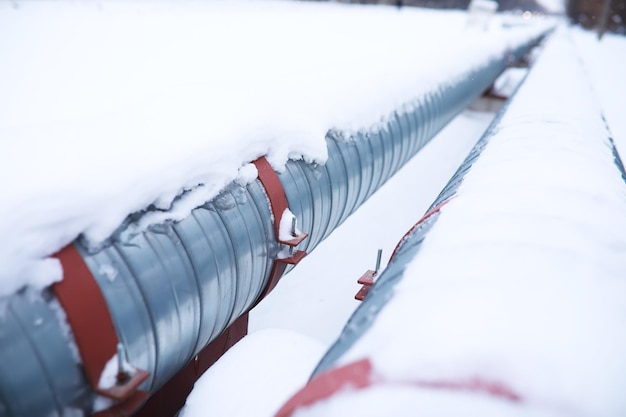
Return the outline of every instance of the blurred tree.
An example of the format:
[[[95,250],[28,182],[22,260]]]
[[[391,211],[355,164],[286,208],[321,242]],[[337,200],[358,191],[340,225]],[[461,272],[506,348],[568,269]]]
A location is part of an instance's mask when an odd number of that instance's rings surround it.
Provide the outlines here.
[[[589,29],[598,29],[601,33],[608,31],[619,33],[626,33],[626,0],[563,0],[566,5],[566,12],[571,21],[578,23]],[[413,6],[444,9],[467,9],[470,0],[329,0],[345,3],[378,4],[394,5],[399,7],[406,6]],[[515,10],[546,11],[537,0],[496,0],[499,5],[498,11]]]
[[[619,33],[626,33],[626,0],[569,0],[567,7],[567,13],[569,17],[574,23],[578,23],[588,29],[598,29],[602,32],[606,30]],[[603,10],[607,19],[605,25],[603,25]]]
[[[471,0],[333,0],[336,1],[346,3],[373,4],[383,4],[400,6],[412,6],[445,9],[467,9],[467,8]],[[499,4],[499,10],[520,10],[543,11],[545,10],[538,4],[536,0],[496,0]]]

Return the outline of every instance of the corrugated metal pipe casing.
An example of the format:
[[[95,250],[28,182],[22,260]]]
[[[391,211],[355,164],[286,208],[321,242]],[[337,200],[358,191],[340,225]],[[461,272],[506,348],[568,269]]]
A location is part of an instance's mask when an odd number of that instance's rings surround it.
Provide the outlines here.
[[[114,236],[109,245],[95,253],[89,253],[80,242],[74,242],[104,294],[120,341],[125,346],[128,360],[133,366],[149,371],[151,375],[141,388],[153,393],[174,375],[236,319],[251,308],[267,284],[274,259],[278,251],[265,190],[258,180],[244,188],[232,185],[214,200],[194,210],[190,216],[181,222],[156,226],[124,242]],[[335,132],[329,132],[327,139],[329,159],[324,166],[313,166],[300,161],[290,161],[280,176],[291,210],[298,218],[298,227],[310,235],[298,248],[311,251],[420,149],[448,122],[486,89],[504,69],[509,56],[489,61],[485,66],[434,90],[394,113],[380,132],[358,133],[352,138],[337,140]],[[68,330],[52,293],[38,294],[25,291],[9,298],[0,317],[0,416],[69,416],[90,413],[93,396],[68,340]],[[533,39],[512,53],[520,58],[538,39]]]
[[[487,63],[481,68],[467,73],[464,78],[442,85],[393,113],[381,130],[374,132],[360,132],[345,140],[340,132],[328,132],[327,141],[329,158],[325,165],[317,166],[291,161],[287,165],[287,169],[280,176],[289,201],[291,210],[298,218],[300,228],[311,235],[300,246],[309,251],[325,238],[366,200],[453,118],[491,85],[510,61],[516,61],[526,54],[541,38],[534,38],[512,51],[506,56],[502,56]]]

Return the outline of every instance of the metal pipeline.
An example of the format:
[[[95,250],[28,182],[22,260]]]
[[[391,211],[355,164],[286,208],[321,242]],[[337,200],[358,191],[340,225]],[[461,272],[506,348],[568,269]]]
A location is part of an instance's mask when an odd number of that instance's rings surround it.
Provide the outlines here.
[[[107,246],[91,254],[79,240],[73,243],[104,297],[118,339],[128,363],[150,373],[140,388],[149,394],[153,393],[193,359],[202,349],[255,304],[267,285],[280,245],[276,240],[267,193],[259,180],[243,187],[232,184],[213,200],[194,210],[189,217],[177,223],[154,226],[126,242],[114,235]],[[298,227],[310,235],[299,247],[309,252],[337,227],[456,115],[490,86],[511,60],[520,58],[541,39],[543,33],[519,43],[513,50],[505,51],[498,58],[486,57],[483,67],[468,72],[461,80],[444,80],[431,91],[393,114],[383,129],[373,133],[359,133],[348,139],[337,140],[333,131],[327,135],[328,161],[324,166],[313,166],[300,161],[290,161],[279,176],[291,210],[299,221]],[[84,372],[84,360],[75,350],[72,331],[52,291],[39,293],[27,289],[8,298],[0,323],[0,416],[77,416],[92,413],[95,394]],[[99,328],[87,323],[92,338],[99,339]],[[66,278],[74,272],[65,268]],[[77,292],[74,296],[79,299],[84,296]]]
[[[344,415],[342,411],[333,414],[333,405],[338,410],[346,410],[344,401],[349,402],[351,411],[357,415],[365,412],[368,405],[363,405],[363,410],[359,410],[359,404],[367,404],[365,390],[388,384],[393,389],[401,390],[407,388],[469,393],[485,394],[514,403],[528,401],[525,405],[533,404],[533,398],[526,398],[537,393],[516,392],[505,385],[514,381],[505,380],[494,383],[480,379],[481,375],[472,369],[471,375],[455,374],[458,380],[421,380],[418,370],[413,378],[404,374],[399,379],[391,370],[388,375],[376,366],[374,356],[378,350],[384,350],[387,359],[402,350],[409,352],[420,351],[410,346],[393,346],[394,341],[386,339],[384,346],[374,343],[368,345],[360,344],[367,334],[371,342],[394,332],[389,330],[384,335],[380,335],[380,327],[373,327],[381,312],[393,301],[396,285],[403,280],[413,280],[414,276],[405,276],[406,268],[421,256],[420,252],[431,231],[446,220],[445,206],[466,199],[474,202],[474,206],[464,206],[471,212],[463,217],[463,221],[469,224],[488,224],[488,214],[476,210],[477,197],[494,193],[485,179],[482,190],[475,180],[469,189],[457,196],[457,192],[483,153],[493,141],[507,143],[500,148],[499,157],[508,164],[514,164],[518,160],[524,162],[527,169],[532,170],[546,153],[556,161],[558,155],[567,163],[557,165],[560,169],[553,169],[547,190],[556,195],[551,199],[566,206],[577,202],[568,194],[570,185],[558,171],[566,168],[571,172],[581,171],[597,180],[602,177],[607,184],[589,182],[582,185],[579,201],[602,201],[596,207],[606,206],[610,200],[617,208],[608,208],[600,213],[594,211],[593,216],[601,217],[606,213],[622,212],[626,205],[623,195],[626,190],[626,172],[600,110],[595,102],[582,68],[574,68],[578,63],[576,54],[570,50],[571,45],[559,39],[560,43],[552,40],[551,49],[544,52],[526,80],[498,114],[488,129],[471,151],[425,214],[399,242],[386,268],[372,286],[364,300],[349,319],[338,338],[321,359],[306,386],[289,400],[275,416],[288,417],[298,410],[307,416],[323,416]],[[491,259],[487,255],[494,247],[486,247],[484,236],[472,229],[469,236],[465,235],[461,240],[469,250],[476,241],[477,249],[472,252],[472,257],[481,257],[479,263],[489,263]],[[604,249],[619,252],[615,247],[623,247],[625,238],[612,235],[612,226],[623,232],[619,225],[609,225],[605,222],[597,226]],[[589,233],[588,219],[581,219],[568,213],[559,213],[564,219],[573,239],[582,236],[586,239]],[[445,339],[449,333],[455,334],[454,325],[444,319],[442,326],[432,326],[437,319],[436,314],[428,310],[432,315],[426,319],[426,326],[437,331],[426,331],[427,336]],[[464,248],[456,241],[450,244],[439,244],[437,256],[445,255],[450,264],[466,265],[458,260]],[[599,286],[606,285],[602,278],[620,279],[621,270],[612,276],[604,263],[589,255],[597,264],[590,274]],[[534,222],[542,220],[546,224],[555,221],[552,212],[541,207],[544,201],[532,202],[535,209],[526,209]],[[406,325],[412,321],[406,309],[396,309],[397,332],[418,333],[417,328]],[[563,230],[534,235],[538,252],[546,250],[551,246],[540,246],[555,236],[562,246],[567,246],[560,234]],[[540,148],[525,148],[523,144],[533,133],[528,130],[529,125],[536,129],[542,129],[548,131],[540,137],[543,142]],[[407,353],[405,367],[412,369],[421,369],[432,378],[438,378],[428,373],[433,366],[435,370],[439,365],[438,359],[445,362],[446,357],[435,357],[429,369],[420,358],[412,358],[423,367],[411,367],[411,357]],[[494,163],[493,152],[490,161],[481,167],[483,178],[497,178],[503,166]],[[557,272],[561,258],[553,259],[548,256],[543,264],[539,262],[539,268]],[[446,280],[443,287],[453,293],[457,288],[447,269],[442,275]],[[522,178],[511,189],[524,188],[524,181],[528,181],[526,187],[541,188],[531,179]],[[423,282],[423,287],[431,298],[433,281],[423,277],[416,277]],[[537,100],[540,96],[544,103],[537,109],[529,109],[529,96]],[[562,279],[565,287],[578,278],[568,274],[558,277],[558,272],[556,279]],[[563,110],[562,98],[571,95],[575,105]],[[626,404],[622,399],[610,398],[613,403],[610,407],[621,407],[622,413]],[[525,197],[521,196],[506,206],[524,207]],[[416,415],[425,410],[406,408],[406,403],[402,415]],[[509,243],[511,252],[517,252],[522,246],[522,242]],[[554,298],[547,310],[560,309],[559,299]],[[577,408],[564,404],[560,398],[555,402],[570,412]],[[404,337],[402,342],[419,344],[419,338]],[[468,358],[484,358],[475,350],[468,353]],[[562,187],[566,192],[553,188],[558,179],[563,181]],[[524,105],[516,106],[516,99],[524,93]],[[459,352],[453,350],[451,362],[459,361]],[[565,82],[560,79],[566,72],[574,76]],[[521,218],[512,216],[507,225],[515,224]],[[608,379],[601,383],[622,386],[618,382]],[[529,309],[538,308],[532,300],[528,300]],[[558,291],[565,300],[570,294],[566,291]],[[600,177],[589,171],[593,167],[600,171]],[[562,347],[576,342],[560,340]],[[468,279],[463,272],[456,272],[459,278]],[[543,391],[541,403],[549,404]],[[500,280],[506,284],[508,277],[504,273]],[[605,415],[622,414],[615,409]],[[588,148],[580,148],[580,143],[591,144]],[[578,94],[569,95],[573,85]],[[590,326],[605,326],[603,322],[590,324]],[[562,143],[568,144],[572,149],[559,147]],[[615,343],[612,337],[605,342],[611,345]],[[495,283],[489,289],[501,290]],[[506,236],[503,242],[497,241],[494,245],[507,243]],[[507,322],[507,326],[515,328],[515,323]],[[314,410],[314,404],[321,404],[319,410]],[[542,285],[536,292],[544,292],[543,281]],[[624,309],[610,312],[617,315]],[[509,375],[518,375],[508,368]],[[342,396],[353,395],[348,401]],[[459,316],[467,312],[460,308]],[[581,363],[589,358],[577,358]],[[594,412],[587,414],[580,415],[600,415]],[[539,130],[535,130],[534,136],[538,136]],[[376,401],[384,401],[379,395]],[[599,407],[603,409],[607,405],[603,403]],[[585,308],[577,304],[576,309]],[[595,351],[590,358],[597,357]],[[614,375],[613,371],[603,375]],[[477,306],[482,302],[474,300]],[[485,350],[493,355],[493,350]],[[586,375],[581,381],[590,377]],[[432,407],[426,410],[434,411]]]

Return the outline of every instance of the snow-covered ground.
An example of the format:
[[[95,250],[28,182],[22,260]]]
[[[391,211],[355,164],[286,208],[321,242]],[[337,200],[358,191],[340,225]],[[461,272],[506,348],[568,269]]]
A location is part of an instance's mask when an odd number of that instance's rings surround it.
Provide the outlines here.
[[[493,24],[489,32],[467,30],[465,13],[291,2],[34,2],[0,2],[0,212],[0,297],[9,295],[26,283],[41,288],[62,277],[60,267],[50,256],[82,234],[95,247],[119,227],[127,215],[152,205],[161,210],[131,227],[142,228],[148,223],[181,218],[235,179],[245,183],[255,176],[248,163],[264,153],[278,170],[289,157],[321,162],[327,157],[323,139],[329,127],[350,130],[374,128],[390,112],[428,88],[436,80],[455,77],[487,53],[497,54],[533,27],[503,30]],[[421,216],[484,130],[493,115],[469,111],[458,118],[389,183],[301,263],[251,314],[251,335],[210,370],[190,398],[185,417],[209,415],[250,416],[250,408],[231,406],[248,401],[259,417],[271,416],[284,400],[303,384],[324,350],[333,341],[357,303],[352,298],[357,289],[356,279],[374,264],[378,247],[388,255],[405,231]],[[626,62],[626,39],[609,34],[599,43],[594,35],[573,29],[572,33],[619,149],[626,149],[625,86],[618,82]],[[250,398],[241,398],[243,386]]]

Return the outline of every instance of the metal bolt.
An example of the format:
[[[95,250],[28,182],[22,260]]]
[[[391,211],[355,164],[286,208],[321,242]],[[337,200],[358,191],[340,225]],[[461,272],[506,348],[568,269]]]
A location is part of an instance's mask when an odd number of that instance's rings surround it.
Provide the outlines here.
[[[379,273],[378,272],[380,268],[382,253],[382,249],[378,249],[376,265],[375,269],[375,273]]]
[[[297,237],[296,228],[296,222],[297,220],[295,216],[293,216],[292,219],[291,229],[291,233],[293,237]]]
[[[116,377],[118,386],[126,382],[131,378],[128,372],[125,368],[126,357],[125,352],[124,346],[122,343],[118,343],[117,347],[118,369],[117,377]]]

